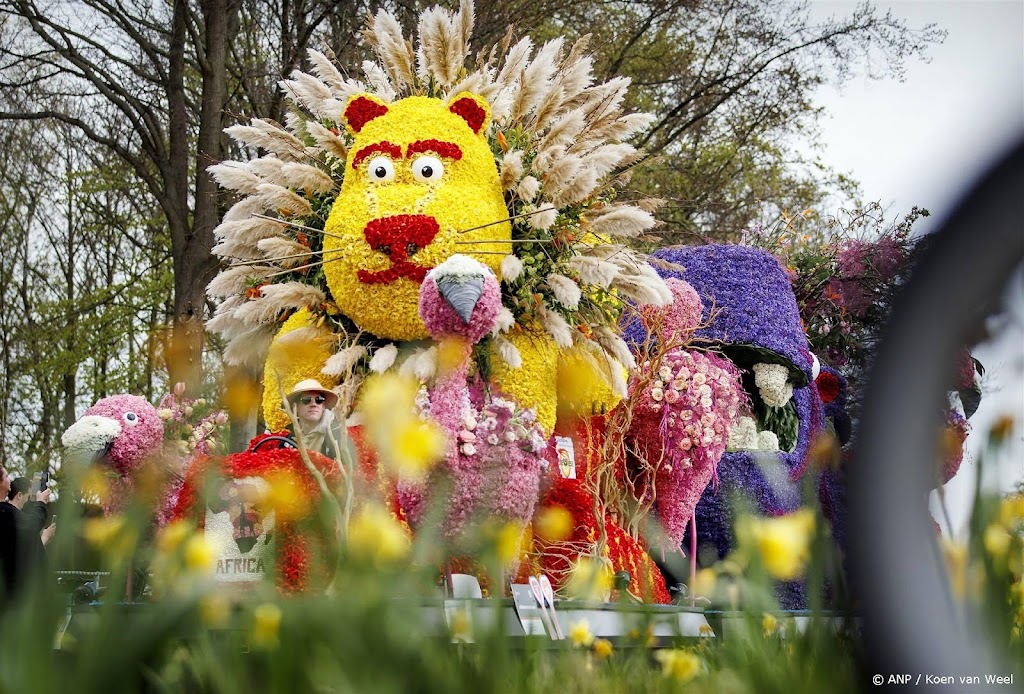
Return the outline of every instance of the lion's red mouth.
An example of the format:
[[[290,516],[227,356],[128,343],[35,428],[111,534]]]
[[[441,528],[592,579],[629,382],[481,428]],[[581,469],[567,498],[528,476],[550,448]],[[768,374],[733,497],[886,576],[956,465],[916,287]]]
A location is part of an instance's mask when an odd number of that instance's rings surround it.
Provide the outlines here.
[[[388,256],[392,264],[389,268],[379,271],[358,270],[357,275],[360,282],[367,284],[388,284],[404,277],[418,283],[422,282],[427,272],[433,268],[419,265],[410,261],[411,256],[431,243],[439,231],[439,224],[434,218],[426,215],[396,215],[372,220],[364,228],[364,237],[372,249]]]

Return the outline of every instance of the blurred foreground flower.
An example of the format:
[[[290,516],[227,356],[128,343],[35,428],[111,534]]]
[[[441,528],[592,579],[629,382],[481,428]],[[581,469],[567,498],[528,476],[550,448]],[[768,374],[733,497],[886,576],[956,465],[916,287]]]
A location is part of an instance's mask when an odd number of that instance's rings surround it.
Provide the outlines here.
[[[204,574],[212,574],[215,566],[216,558],[215,550],[211,542],[202,534],[197,534],[189,538],[184,548],[185,566],[192,572]]]
[[[685,683],[695,678],[700,671],[701,661],[696,655],[688,651],[680,649],[662,650],[655,653],[655,657],[662,665],[663,676],[674,679],[679,682]]]
[[[588,621],[584,619],[576,622],[571,625],[568,634],[569,638],[575,646],[582,647],[590,647],[594,642],[594,636],[590,629]]]
[[[125,559],[134,550],[138,537],[137,531],[129,525],[124,516],[117,515],[101,518],[90,518],[83,523],[82,533],[83,537],[89,544],[103,552],[110,560],[117,561]]]
[[[422,422],[416,419],[410,419],[396,427],[393,433],[393,444],[390,448],[390,456],[394,468],[401,476],[421,476],[446,454],[447,439],[443,431],[431,422]]]
[[[281,522],[289,522],[304,518],[309,515],[311,500],[299,476],[293,471],[286,469],[269,470],[264,476],[268,486],[264,503],[276,513],[277,520]]]
[[[568,580],[565,586],[565,591],[569,597],[595,601],[601,601],[606,600],[613,586],[613,572],[608,562],[600,558],[585,555],[581,555],[571,568]]]
[[[945,561],[951,589],[955,597],[962,599],[966,596],[968,558],[968,547],[964,544],[941,538],[941,548]]]
[[[808,509],[802,509],[792,513],[774,518],[749,518],[749,532],[767,572],[776,579],[786,581],[794,580],[803,574],[810,552],[810,544],[814,534],[815,522],[813,513]]]
[[[386,374],[370,377],[361,389],[361,396],[358,408],[364,418],[364,425],[376,450],[388,471],[395,475],[422,476],[445,455],[448,443],[445,434],[434,423],[422,421],[415,413],[415,401],[419,383],[412,379],[393,374]]]
[[[542,509],[537,514],[534,520],[534,531],[537,537],[548,543],[560,542],[569,536],[573,528],[573,516],[564,506],[554,505]]]
[[[778,625],[776,617],[767,613],[763,615],[762,624],[762,629],[765,636],[769,636],[775,633]]]
[[[203,596],[199,602],[199,613],[204,625],[210,628],[220,628],[226,625],[230,616],[230,604],[226,596],[219,592],[212,592]]]
[[[389,564],[400,560],[407,556],[410,550],[410,540],[403,526],[385,509],[377,505],[368,505],[359,511],[350,521],[348,529],[348,546],[351,556],[355,559],[370,562],[377,565]]]
[[[600,658],[609,658],[613,652],[613,646],[609,640],[601,638],[602,639],[596,639],[593,644],[593,652]]]
[[[166,555],[172,554],[179,549],[192,530],[191,525],[183,520],[178,520],[172,522],[160,529],[156,539],[156,543],[158,551]]]
[[[253,620],[251,636],[253,647],[268,649],[277,648],[279,631],[282,615],[280,608],[276,604],[266,603],[256,607],[253,613]]]

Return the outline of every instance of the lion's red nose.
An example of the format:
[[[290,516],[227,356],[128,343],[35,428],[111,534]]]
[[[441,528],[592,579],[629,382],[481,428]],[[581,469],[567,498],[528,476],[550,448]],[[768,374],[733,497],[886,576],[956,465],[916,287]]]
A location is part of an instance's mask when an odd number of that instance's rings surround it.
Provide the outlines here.
[[[396,215],[372,220],[364,228],[364,237],[371,248],[389,257],[393,266],[384,271],[372,272],[361,270],[357,273],[360,281],[371,284],[380,283],[389,283],[400,277],[406,277],[420,283],[430,268],[420,266],[409,261],[410,256],[431,243],[439,231],[439,224],[433,217],[422,215]]]

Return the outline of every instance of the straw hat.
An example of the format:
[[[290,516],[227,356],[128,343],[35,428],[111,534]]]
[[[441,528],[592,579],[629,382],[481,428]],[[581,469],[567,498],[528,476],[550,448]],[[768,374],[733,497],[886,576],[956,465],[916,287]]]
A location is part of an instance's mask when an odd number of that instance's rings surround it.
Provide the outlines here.
[[[309,393],[321,393],[325,398],[325,405],[327,409],[333,409],[336,405],[338,401],[338,396],[315,379],[305,379],[295,384],[291,390],[287,395],[288,400],[294,402],[299,396]]]

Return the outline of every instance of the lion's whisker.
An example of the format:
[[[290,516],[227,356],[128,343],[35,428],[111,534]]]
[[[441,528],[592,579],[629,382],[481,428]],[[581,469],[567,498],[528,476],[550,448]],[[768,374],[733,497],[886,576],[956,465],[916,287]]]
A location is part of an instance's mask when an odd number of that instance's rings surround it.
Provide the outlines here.
[[[253,217],[282,224],[294,228],[346,241],[345,237],[319,229],[307,226],[290,221],[262,214],[254,213]]]
[[[233,267],[251,265],[256,265],[264,263],[272,263],[285,260],[300,258],[304,258],[312,255],[328,253],[337,253],[342,252],[347,249],[339,248],[337,249],[327,249],[319,251],[307,251],[309,252],[271,258],[248,260],[242,260],[234,262],[230,265]]]
[[[504,222],[519,218],[526,217],[557,209],[553,206],[549,206],[541,209],[510,216],[503,219],[474,227],[458,231],[457,234],[463,234],[472,231],[504,223]]]
[[[549,239],[492,239],[488,240],[454,241],[455,244],[490,244],[492,243],[498,244],[533,243],[553,243],[553,240]]]

